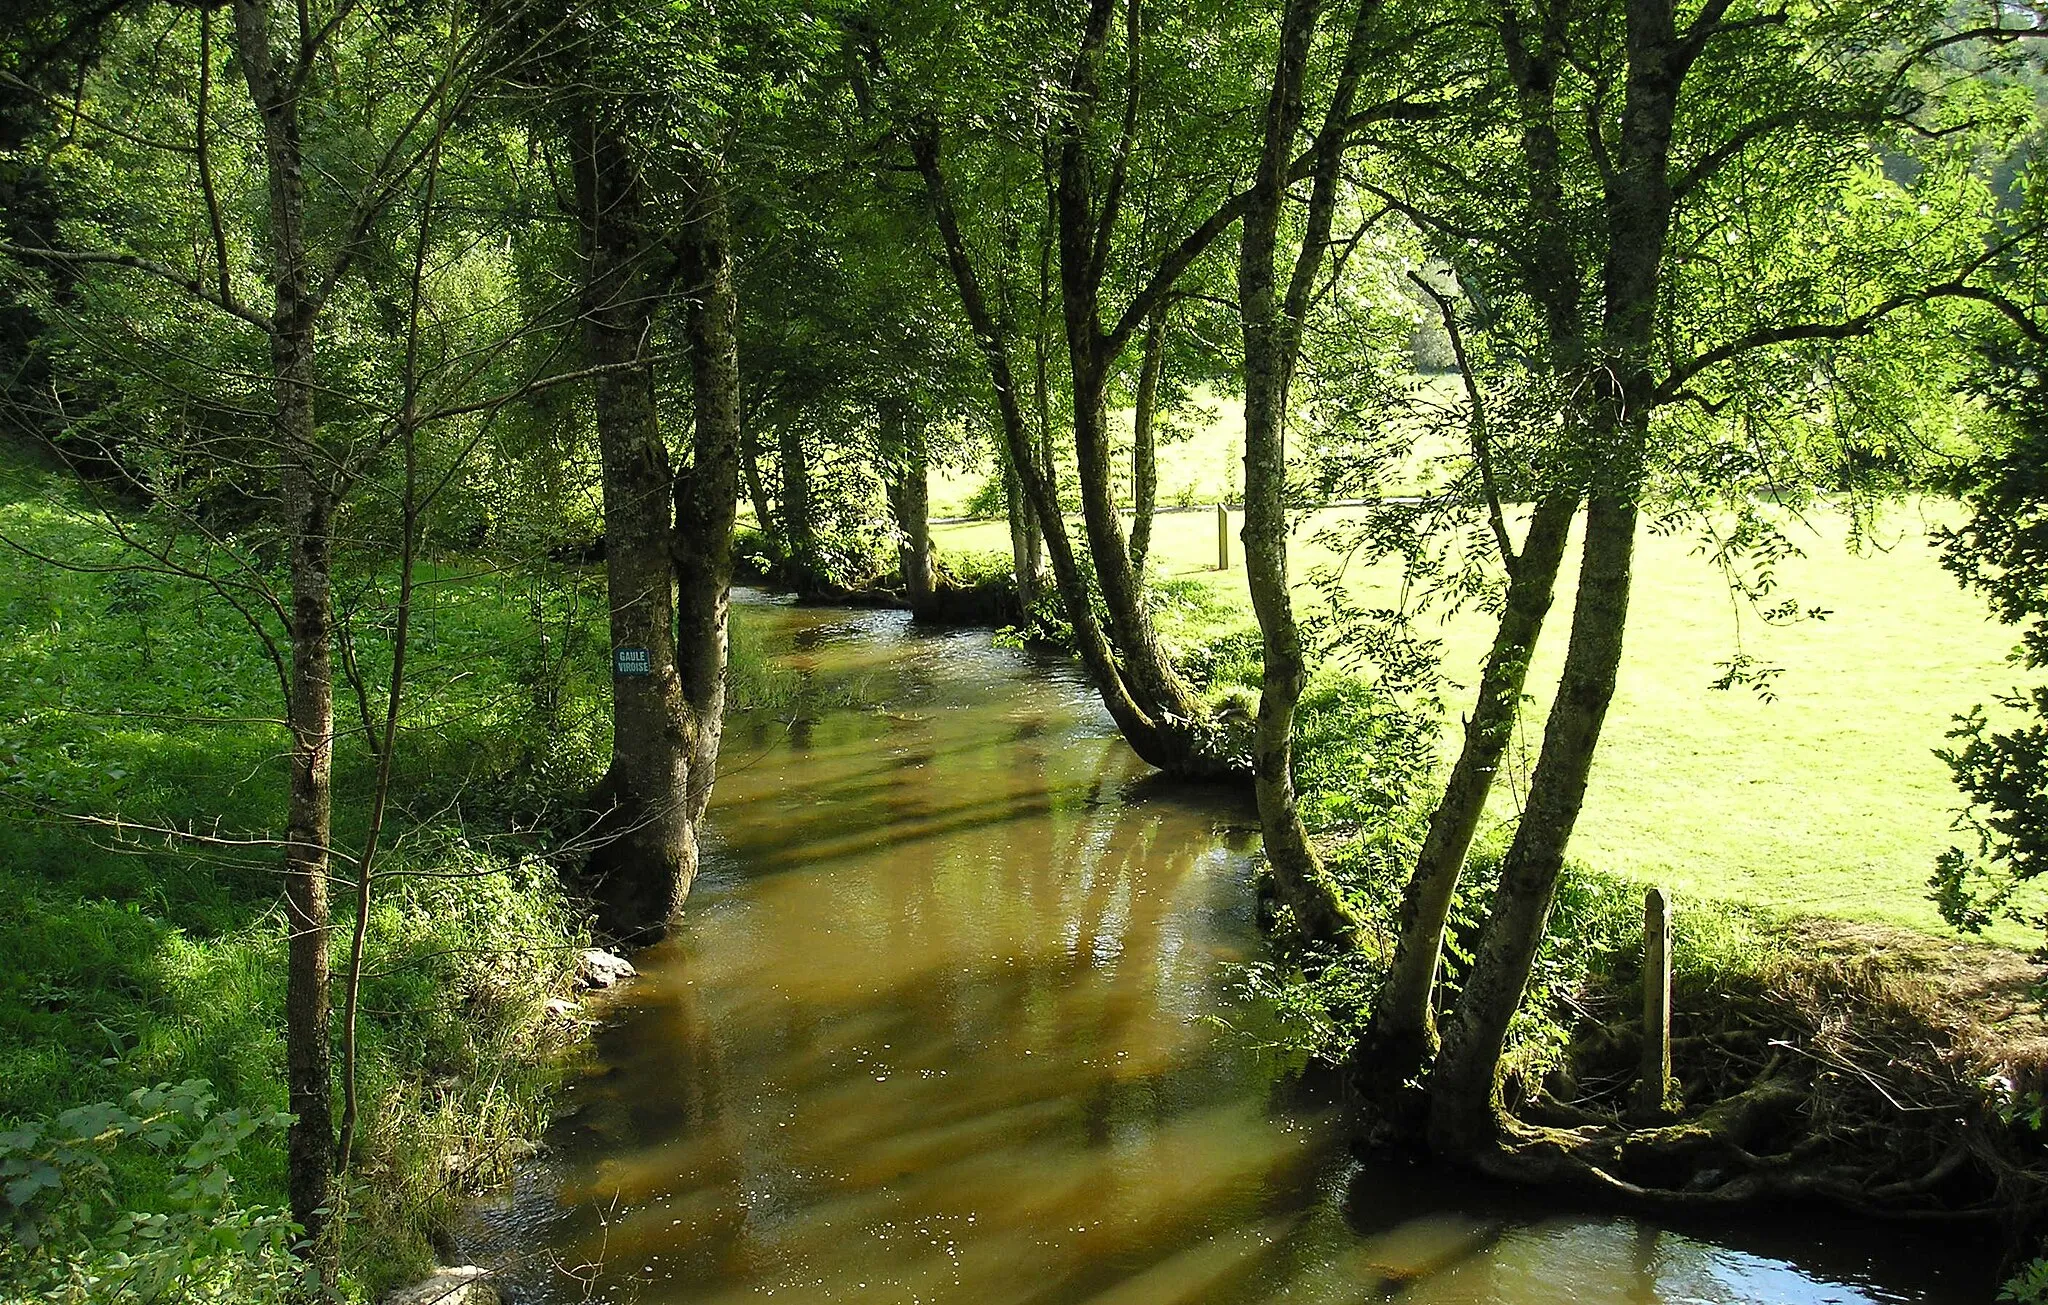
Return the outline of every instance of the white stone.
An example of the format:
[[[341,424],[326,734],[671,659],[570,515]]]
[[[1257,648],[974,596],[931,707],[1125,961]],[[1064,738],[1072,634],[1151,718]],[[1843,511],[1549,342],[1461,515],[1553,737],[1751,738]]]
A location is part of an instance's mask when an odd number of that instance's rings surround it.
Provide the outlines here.
[[[608,951],[593,948],[583,951],[579,957],[578,969],[579,979],[585,986],[595,988],[609,988],[625,979],[637,976],[637,970],[628,960]]]
[[[386,1300],[386,1305],[499,1305],[500,1296],[489,1280],[490,1272],[473,1264],[440,1269],[421,1282],[393,1293]]]

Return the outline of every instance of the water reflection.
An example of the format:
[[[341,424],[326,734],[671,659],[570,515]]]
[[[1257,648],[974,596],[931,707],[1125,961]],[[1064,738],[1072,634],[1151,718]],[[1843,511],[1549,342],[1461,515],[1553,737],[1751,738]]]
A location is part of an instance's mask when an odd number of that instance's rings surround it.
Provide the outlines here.
[[[1129,792],[1145,776],[1069,672],[990,647],[986,634],[915,635],[897,618],[750,606],[741,619],[779,623],[788,661],[820,685],[859,677],[882,707],[733,722],[706,867],[679,935],[640,960],[644,976],[599,1039],[550,1152],[477,1217],[476,1254],[515,1263],[507,1293],[521,1300],[1009,1302],[1659,1302],[1954,1300],[1937,1256],[1880,1266],[1867,1245],[1799,1261],[1745,1253],[1626,1220],[1548,1217],[1414,1173],[1364,1170],[1346,1158],[1335,1120],[1277,1095],[1240,1029],[1260,1018],[1225,997],[1226,963],[1252,952],[1247,815],[1211,793]]]

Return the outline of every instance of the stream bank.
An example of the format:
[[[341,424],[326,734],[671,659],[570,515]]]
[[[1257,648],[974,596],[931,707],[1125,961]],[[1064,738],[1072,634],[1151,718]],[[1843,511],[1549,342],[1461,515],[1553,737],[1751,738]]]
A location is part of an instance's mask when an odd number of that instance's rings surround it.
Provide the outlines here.
[[[990,646],[986,633],[919,630],[903,615],[747,602],[739,614],[821,700],[863,704],[734,719],[710,826],[705,867],[681,928],[650,951],[571,1078],[550,1144],[460,1230],[465,1253],[503,1268],[506,1294],[517,1301],[782,1299],[1035,1301],[1496,1300],[1965,1302],[1991,1294],[1993,1253],[1964,1237],[1915,1238],[1818,1215],[1770,1225],[1675,1222],[1571,1211],[1528,1194],[1348,1154],[1342,1115],[1287,1074],[1274,1008],[1243,982],[1265,947],[1255,924],[1256,821],[1249,809],[1153,779],[1116,737],[1077,671],[1057,658]]]

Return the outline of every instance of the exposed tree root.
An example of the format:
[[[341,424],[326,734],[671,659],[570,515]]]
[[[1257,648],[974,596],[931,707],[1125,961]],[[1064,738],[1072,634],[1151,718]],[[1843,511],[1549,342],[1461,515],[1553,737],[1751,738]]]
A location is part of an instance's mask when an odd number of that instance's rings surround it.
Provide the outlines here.
[[[1992,1044],[1948,992],[1910,964],[1875,953],[1860,940],[1855,948],[1797,950],[1759,972],[1729,975],[1678,993],[1673,1054],[1686,1105],[1682,1118],[1651,1126],[1630,1123],[1629,1106],[1640,1050],[1628,981],[1591,982],[1562,999],[1572,1040],[1561,1063],[1548,1062],[1540,1082],[1511,1074],[1497,1130],[1440,1158],[1506,1182],[1572,1191],[1590,1201],[1654,1213],[1716,1213],[1774,1204],[1826,1206],[1874,1221],[1982,1226],[2004,1232],[2014,1246],[2048,1226],[2048,1155],[2037,1133],[2002,1111],[2003,1098],[2026,1072],[2009,1054],[1986,1055]],[[1384,1137],[1412,1129],[1415,1101],[1379,1096],[1375,1102]]]

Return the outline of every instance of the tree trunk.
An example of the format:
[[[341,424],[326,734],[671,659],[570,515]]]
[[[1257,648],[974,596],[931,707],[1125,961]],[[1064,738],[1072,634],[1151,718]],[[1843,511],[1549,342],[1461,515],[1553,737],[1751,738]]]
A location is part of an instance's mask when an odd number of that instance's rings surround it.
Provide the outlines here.
[[[1132,496],[1133,518],[1129,541],[1132,572],[1143,585],[1156,505],[1157,479],[1155,435],[1157,398],[1167,330],[1167,309],[1163,307],[1148,319],[1133,414]]]
[[[574,164],[585,272],[582,307],[585,348],[593,365],[617,368],[595,378],[594,409],[601,463],[611,641],[614,652],[612,755],[600,792],[606,806],[596,832],[604,840],[591,862],[602,925],[621,937],[655,934],[669,921],[679,900],[674,893],[694,867],[694,847],[688,809],[689,727],[676,657],[676,571],[672,548],[674,477],[658,420],[651,363],[644,362],[658,292],[647,281],[640,221],[644,195],[630,151],[623,141],[587,121],[576,128]]]
[[[290,521],[291,630],[292,670],[288,715],[291,743],[285,876],[288,940],[286,1010],[288,1107],[294,1117],[288,1140],[288,1185],[294,1217],[314,1245],[324,1247],[335,1160],[331,1099],[329,842],[331,833],[331,780],[334,727],[330,649],[332,618],[331,593],[332,499],[304,463],[288,467],[283,488]],[[287,437],[300,446],[295,461],[311,453],[312,393],[292,381],[279,384],[299,391],[286,413]]]
[[[801,433],[794,423],[786,423],[778,429],[778,459],[780,463],[783,530],[786,543],[792,585],[799,595],[810,596],[819,592],[823,585],[812,521],[809,470],[805,457]]]
[[[898,532],[899,572],[913,613],[929,609],[935,585],[929,531],[929,470],[924,433],[908,405],[895,400],[885,404],[881,417],[887,479],[885,489]]]
[[[1092,227],[1083,208],[1077,216],[1071,204],[1062,204],[1062,265],[1072,377],[1075,450],[1084,529],[1110,631],[1133,696],[1162,727],[1161,736],[1170,749],[1164,769],[1188,775],[1224,770],[1217,758],[1203,756],[1203,732],[1193,727],[1208,714],[1172,666],[1158,638],[1132,566],[1131,555],[1114,498],[1106,408],[1107,359],[1103,355],[1095,307],[1096,288],[1071,261],[1083,256],[1066,248],[1077,239],[1085,245]],[[1077,221],[1084,229],[1079,237],[1064,230]]]
[[[1530,662],[1554,595],[1555,583],[1577,507],[1576,497],[1558,494],[1545,499],[1534,511],[1520,554],[1512,563],[1505,603],[1459,755],[1431,818],[1426,836],[1402,899],[1399,940],[1389,978],[1378,999],[1363,1061],[1368,1072],[1383,1083],[1400,1083],[1422,1070],[1438,1047],[1432,1000],[1446,924],[1467,855],[1483,815],[1499,765],[1513,735]]]
[[[332,559],[335,502],[317,442],[314,360],[317,312],[304,237],[305,192],[299,133],[299,96],[283,80],[273,51],[269,9],[255,0],[236,0],[233,11],[237,59],[262,123],[273,299],[270,341],[275,409],[271,419],[288,539],[291,669],[287,708],[290,749],[284,874],[288,934],[285,1009],[288,1106],[294,1117],[287,1140],[287,1182],[293,1217],[303,1229],[325,1281],[331,1283],[335,1264],[329,1230],[335,1160],[332,1109],[329,882],[332,754],[334,745]]]
[[[1534,959],[1545,934],[1564,857],[1581,807],[1607,709],[1614,693],[1628,609],[1637,511],[1631,495],[1596,492],[1589,503],[1570,643],[1526,806],[1502,868],[1500,885],[1451,1020],[1431,1082],[1430,1138],[1433,1146],[1449,1155],[1474,1155],[1493,1143],[1499,1120],[1498,1074],[1508,1026],[1524,995]]]
[[[724,713],[733,532],[739,489],[740,462],[739,373],[735,328],[736,306],[726,198],[722,180],[709,161],[695,160],[686,175],[696,203],[682,243],[683,273],[690,290],[686,320],[692,370],[695,431],[692,464],[676,486],[674,532],[678,582],[678,663],[689,716],[691,742],[687,794],[690,860],[671,891],[676,907],[688,896],[696,866],[696,828],[707,807],[715,774]]]
[[[987,364],[1011,467],[1018,477],[1023,498],[1039,525],[1055,583],[1072,626],[1076,651],[1122,735],[1148,764],[1164,769],[1183,754],[1130,692],[1113,649],[1094,616],[1092,596],[1073,549],[1047,467],[1039,465],[1017,391],[1008,338],[992,312],[971,259],[943,176],[936,135],[927,132],[908,141],[924,182],[964,311]]]
[[[741,464],[748,496],[761,534],[772,552],[782,547],[759,463],[759,453],[757,436],[751,423],[745,423],[741,435]]]
[[[1040,538],[1034,513],[1025,498],[1021,479],[1010,459],[1009,445],[1006,440],[999,448],[1007,517],[1018,598],[1017,620],[1020,627],[1028,625],[1039,598],[1040,558]]]
[[[1312,290],[1325,256],[1336,203],[1342,136],[1327,125],[1318,135],[1306,221],[1283,295],[1277,269],[1280,225],[1296,138],[1304,120],[1303,87],[1316,24],[1316,6],[1308,0],[1292,0],[1284,12],[1257,173],[1241,225],[1238,296],[1245,355],[1245,522],[1242,534],[1248,584],[1262,635],[1262,683],[1253,744],[1254,787],[1268,861],[1278,893],[1306,937],[1332,945],[1355,946],[1356,918],[1318,858],[1301,821],[1292,776],[1292,736],[1295,712],[1307,675],[1289,590],[1285,431],[1290,388]],[[1364,19],[1373,7],[1362,0],[1327,112],[1329,125],[1346,120],[1359,76]]]

